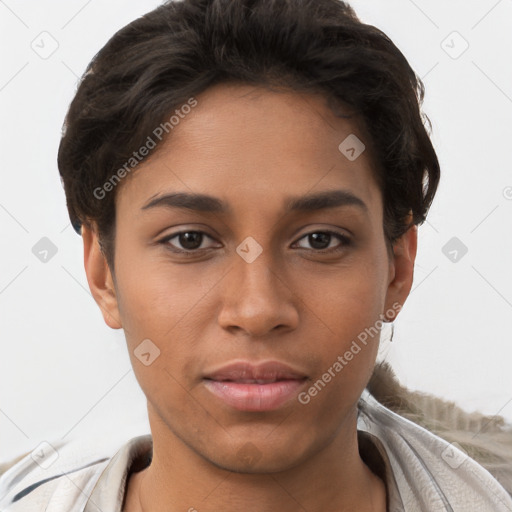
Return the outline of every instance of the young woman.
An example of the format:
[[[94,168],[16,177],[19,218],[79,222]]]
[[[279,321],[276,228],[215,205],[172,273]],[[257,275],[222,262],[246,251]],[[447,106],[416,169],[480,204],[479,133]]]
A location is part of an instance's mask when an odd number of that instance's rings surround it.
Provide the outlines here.
[[[424,221],[439,182],[440,166],[422,118],[423,85],[398,49],[380,30],[360,22],[348,4],[337,0],[185,0],[168,2],[120,30],[91,61],[70,107],[58,156],[71,221],[83,238],[85,270],[91,291],[109,327],[124,330],[134,371],[147,399],[151,435],[136,437],[112,454],[88,452],[69,442],[17,462],[0,480],[1,510],[165,512],[294,511],[512,511],[512,498],[491,474],[457,447],[383,406],[369,391],[379,387],[374,372],[382,324],[394,320],[410,293],[417,247],[417,225]]]

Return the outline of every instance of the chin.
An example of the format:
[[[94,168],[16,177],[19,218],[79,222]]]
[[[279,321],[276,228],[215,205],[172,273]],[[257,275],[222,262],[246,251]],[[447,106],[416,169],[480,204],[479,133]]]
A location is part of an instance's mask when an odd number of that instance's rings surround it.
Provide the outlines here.
[[[250,441],[245,441],[235,444],[238,446],[235,450],[232,443],[226,450],[220,447],[216,449],[214,453],[204,455],[212,464],[220,468],[231,472],[253,474],[262,474],[275,473],[288,470],[301,463],[307,456],[305,451],[298,449],[297,443],[291,443],[291,447],[285,444],[281,444],[278,448],[267,441],[267,445],[260,447],[264,444],[263,440],[257,445]]]

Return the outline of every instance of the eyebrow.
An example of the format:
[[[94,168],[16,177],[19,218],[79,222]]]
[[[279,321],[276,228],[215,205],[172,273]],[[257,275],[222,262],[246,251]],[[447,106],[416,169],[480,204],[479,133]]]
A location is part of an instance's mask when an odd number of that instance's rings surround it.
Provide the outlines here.
[[[158,207],[173,209],[175,208],[201,212],[225,214],[232,214],[232,209],[228,204],[218,198],[203,194],[195,193],[175,192],[154,197],[140,209],[146,210]],[[332,190],[312,194],[304,196],[287,198],[285,202],[285,208],[286,212],[301,211],[299,212],[316,211],[345,206],[356,206],[366,213],[368,213],[368,208],[365,202],[360,198],[347,190]]]

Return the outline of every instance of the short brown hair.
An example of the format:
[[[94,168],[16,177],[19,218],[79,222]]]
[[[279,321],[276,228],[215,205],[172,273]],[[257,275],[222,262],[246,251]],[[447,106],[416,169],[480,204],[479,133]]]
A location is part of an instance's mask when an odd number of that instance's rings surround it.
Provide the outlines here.
[[[429,118],[420,111],[425,87],[401,52],[385,34],[374,26],[362,23],[348,3],[337,0],[170,0],[119,30],[95,56],[87,67],[67,114],[58,154],[58,167],[64,185],[71,222],[79,233],[81,224],[96,224],[102,248],[112,270],[114,258],[115,190],[100,199],[92,192],[105,184],[170,114],[190,99],[214,84],[228,82],[267,86],[284,86],[292,90],[319,92],[354,110],[368,136],[375,162],[375,174],[383,195],[384,234],[390,245],[412,225],[424,222],[440,180],[439,162],[425,126]]]

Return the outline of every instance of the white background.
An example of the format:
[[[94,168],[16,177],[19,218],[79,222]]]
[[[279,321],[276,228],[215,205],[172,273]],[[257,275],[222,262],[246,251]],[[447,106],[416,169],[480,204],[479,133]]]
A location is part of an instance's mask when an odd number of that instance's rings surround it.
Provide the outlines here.
[[[81,238],[71,229],[56,163],[56,157],[62,123],[79,77],[93,56],[119,28],[158,5],[159,1],[111,0],[26,1],[0,0],[0,44],[3,62],[0,69],[1,147],[0,229],[1,233],[0,269],[0,462],[30,450],[45,440],[67,438],[123,439],[149,431],[144,397],[131,370],[122,332],[107,328],[90,294],[83,267]],[[413,290],[397,320],[393,343],[384,343],[382,351],[405,385],[456,401],[469,411],[476,410],[492,415],[499,413],[512,421],[512,270],[512,171],[510,152],[512,141],[512,0],[417,0],[351,1],[361,19],[382,29],[400,48],[426,86],[424,109],[434,125],[432,138],[442,166],[442,181],[427,223],[419,228],[419,245]],[[32,252],[32,248],[42,237],[50,238],[58,252],[44,264]],[[469,250],[454,263],[443,252],[443,247],[456,236]],[[56,52],[44,60],[30,47],[46,36],[46,49],[51,42],[44,30],[59,44]],[[470,46],[459,57],[465,39]]]

